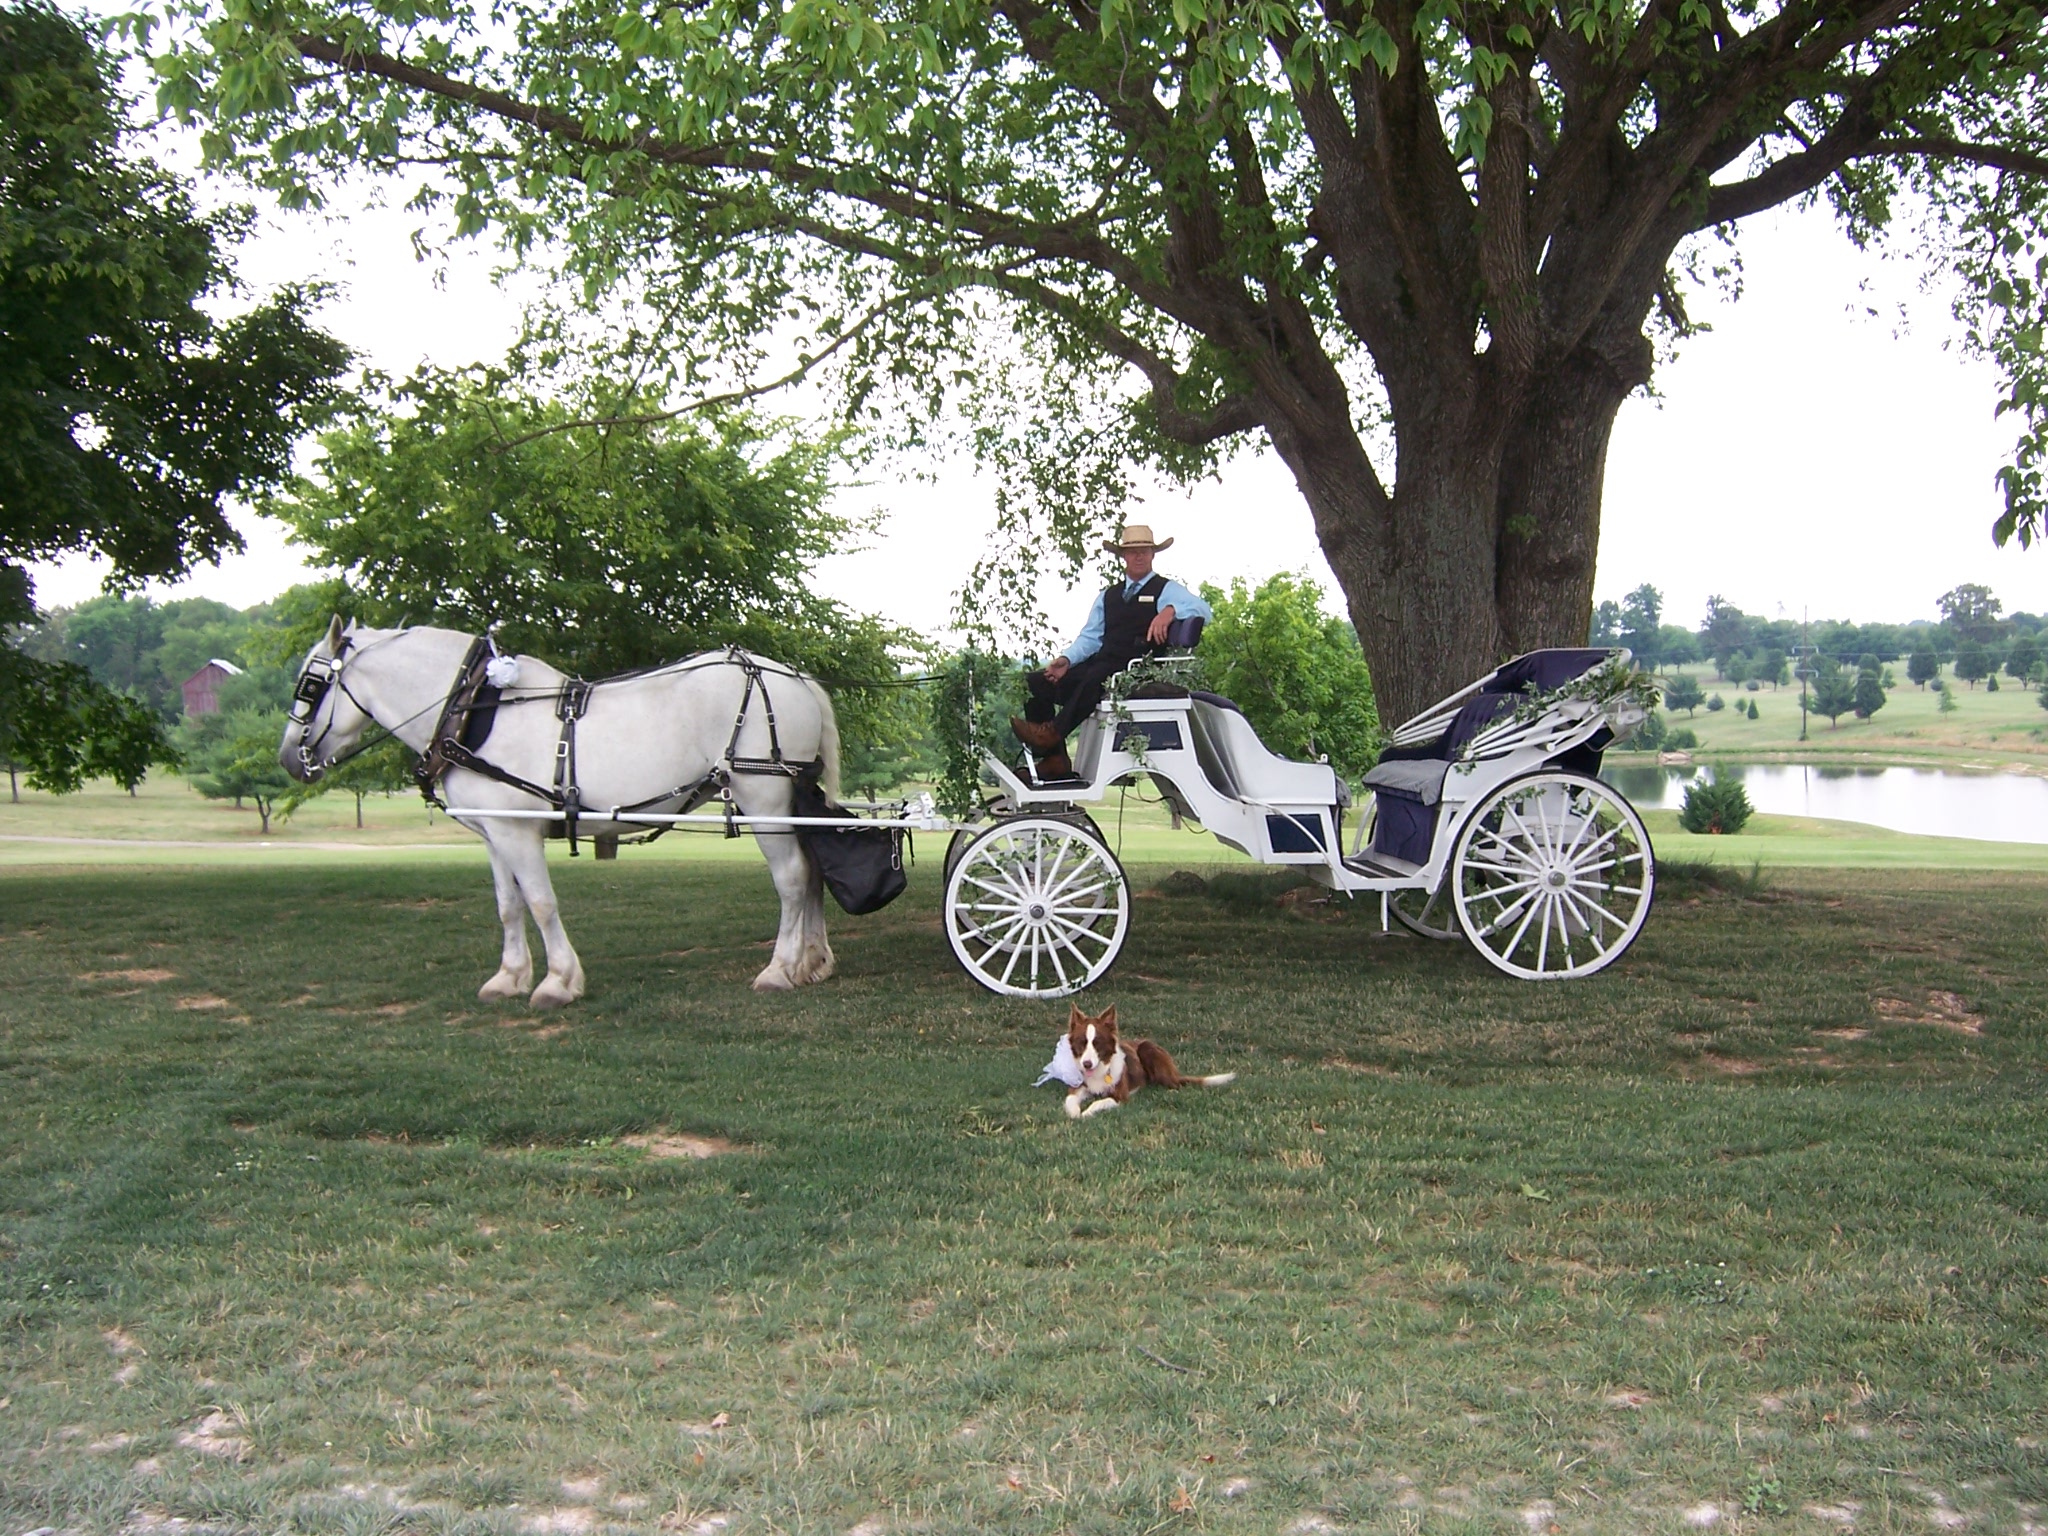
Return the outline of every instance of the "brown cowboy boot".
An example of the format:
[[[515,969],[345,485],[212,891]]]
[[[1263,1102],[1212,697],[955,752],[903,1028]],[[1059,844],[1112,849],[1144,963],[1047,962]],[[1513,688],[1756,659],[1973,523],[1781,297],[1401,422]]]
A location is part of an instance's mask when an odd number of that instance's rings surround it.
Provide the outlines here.
[[[1019,741],[1041,753],[1050,753],[1059,751],[1063,748],[1064,738],[1050,723],[1030,721],[1019,717],[1011,717],[1010,726]]]

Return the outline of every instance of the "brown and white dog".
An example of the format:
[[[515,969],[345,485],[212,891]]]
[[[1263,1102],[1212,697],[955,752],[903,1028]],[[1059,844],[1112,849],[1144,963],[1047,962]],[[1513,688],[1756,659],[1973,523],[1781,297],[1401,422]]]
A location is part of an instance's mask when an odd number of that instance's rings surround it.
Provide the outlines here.
[[[1112,1005],[1099,1015],[1086,1015],[1075,1005],[1071,1005],[1068,1044],[1074,1059],[1082,1071],[1083,1081],[1066,1095],[1065,1112],[1073,1120],[1115,1108],[1141,1087],[1221,1086],[1235,1080],[1235,1072],[1193,1077],[1182,1075],[1168,1052],[1148,1038],[1119,1044],[1116,1007]]]

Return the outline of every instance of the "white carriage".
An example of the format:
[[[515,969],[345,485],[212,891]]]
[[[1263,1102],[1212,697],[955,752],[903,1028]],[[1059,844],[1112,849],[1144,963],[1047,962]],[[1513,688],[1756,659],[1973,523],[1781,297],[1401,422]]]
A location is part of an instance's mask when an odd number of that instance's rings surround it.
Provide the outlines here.
[[[1643,705],[1613,684],[1627,676],[1628,651],[1540,650],[1516,658],[1399,727],[1364,782],[1365,803],[1353,808],[1347,786],[1328,764],[1291,761],[1267,750],[1236,705],[1214,694],[1167,687],[1101,705],[1073,738],[1073,778],[1043,782],[989,754],[985,765],[998,790],[985,824],[957,831],[948,855],[943,917],[949,945],[968,974],[991,991],[1012,996],[1062,997],[1098,981],[1115,962],[1127,934],[1132,902],[1124,870],[1086,811],[1119,785],[1149,776],[1174,812],[1264,865],[1297,865],[1335,893],[1381,897],[1381,914],[1430,939],[1467,939],[1498,969],[1532,981],[1588,976],[1617,960],[1639,933],[1650,909],[1655,874],[1648,836],[1633,806],[1596,776],[1603,748],[1643,720]],[[1351,847],[1345,848],[1346,813],[1354,811]]]

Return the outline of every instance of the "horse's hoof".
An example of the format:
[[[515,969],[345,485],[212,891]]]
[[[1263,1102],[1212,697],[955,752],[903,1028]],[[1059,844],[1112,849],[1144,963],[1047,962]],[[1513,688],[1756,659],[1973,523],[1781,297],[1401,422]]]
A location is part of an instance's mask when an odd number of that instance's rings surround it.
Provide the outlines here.
[[[580,994],[580,989],[550,975],[531,993],[530,1004],[537,1009],[550,1009],[565,1006],[575,1001]]]
[[[479,999],[486,1001],[501,1001],[524,995],[531,984],[531,976],[521,977],[502,971],[495,975],[480,988],[478,994]]]
[[[752,983],[753,990],[766,992],[792,990],[795,984],[785,969],[779,963],[772,963],[756,976]]]

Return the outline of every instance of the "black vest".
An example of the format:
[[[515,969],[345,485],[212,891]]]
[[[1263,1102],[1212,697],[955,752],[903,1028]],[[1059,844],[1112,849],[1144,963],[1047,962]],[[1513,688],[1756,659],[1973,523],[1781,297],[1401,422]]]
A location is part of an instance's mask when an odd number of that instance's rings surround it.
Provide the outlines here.
[[[1102,654],[1118,663],[1127,662],[1152,649],[1146,639],[1146,632],[1157,615],[1159,598],[1166,584],[1166,578],[1155,571],[1139,588],[1134,597],[1127,599],[1124,595],[1125,584],[1119,581],[1104,594]]]

